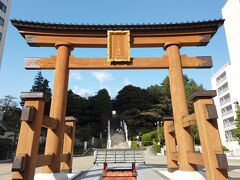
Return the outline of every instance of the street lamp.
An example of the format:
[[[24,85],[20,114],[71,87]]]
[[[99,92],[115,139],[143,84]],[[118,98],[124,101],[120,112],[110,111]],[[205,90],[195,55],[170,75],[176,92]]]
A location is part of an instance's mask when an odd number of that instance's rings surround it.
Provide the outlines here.
[[[160,145],[160,133],[159,129],[160,131],[159,125],[159,121],[157,121],[156,125],[157,123],[157,135],[158,145]]]

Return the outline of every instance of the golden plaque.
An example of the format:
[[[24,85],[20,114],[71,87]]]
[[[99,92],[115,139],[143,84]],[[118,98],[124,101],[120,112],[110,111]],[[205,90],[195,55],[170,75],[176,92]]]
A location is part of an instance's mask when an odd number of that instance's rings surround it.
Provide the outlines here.
[[[130,32],[129,30],[119,31],[115,31],[109,30],[108,33],[108,61],[113,62],[126,62],[130,61]]]

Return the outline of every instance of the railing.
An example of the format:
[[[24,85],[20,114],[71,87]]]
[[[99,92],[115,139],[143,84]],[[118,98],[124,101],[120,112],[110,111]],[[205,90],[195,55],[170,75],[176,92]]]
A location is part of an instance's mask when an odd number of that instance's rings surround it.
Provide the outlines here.
[[[195,124],[197,124],[202,149],[202,153],[191,152],[187,152],[187,162],[193,164],[202,165],[205,167],[207,179],[210,180],[227,179],[228,177],[227,169],[228,167],[226,156],[223,151],[218,130],[217,119],[217,111],[212,99],[216,95],[216,91],[200,91],[193,94],[188,98],[194,102],[194,107],[195,113],[186,116],[181,118],[182,124],[182,128],[186,128]],[[167,158],[167,162],[169,171],[173,171],[179,168],[178,163],[178,153],[176,147],[175,131],[174,124],[176,120],[172,117],[164,117],[164,133],[166,145]]]
[[[223,82],[223,81],[227,79],[226,74],[225,76],[221,78],[218,80],[217,81],[217,85],[218,85]]]
[[[232,109],[229,110],[223,111],[222,113],[222,117],[226,116],[234,112],[233,111]]]
[[[220,101],[220,104],[221,106],[231,101],[231,100],[230,96],[229,98],[225,99],[222,101]]]
[[[38,150],[40,139],[41,128],[43,127],[55,130],[58,126],[58,120],[44,115],[45,97],[43,93],[22,93],[21,97],[25,100],[25,104],[21,116],[21,126],[19,136],[18,144],[15,157],[13,162],[12,169],[12,179],[18,179],[31,180],[34,178],[35,168],[44,166],[51,165],[54,154],[42,155],[38,155]],[[75,136],[76,119],[72,117],[66,117],[65,122],[64,142],[62,151],[61,162],[61,171],[70,172],[72,171],[73,141]]]
[[[229,127],[237,125],[236,124],[236,120],[235,122],[234,117],[231,117],[223,120],[224,128],[228,128]]]

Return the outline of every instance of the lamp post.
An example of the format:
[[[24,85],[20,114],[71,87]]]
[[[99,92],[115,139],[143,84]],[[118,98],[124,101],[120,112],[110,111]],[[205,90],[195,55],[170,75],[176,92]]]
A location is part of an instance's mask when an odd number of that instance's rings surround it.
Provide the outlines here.
[[[160,134],[159,129],[160,131],[159,125],[159,121],[157,121],[157,135],[158,145],[160,145]]]

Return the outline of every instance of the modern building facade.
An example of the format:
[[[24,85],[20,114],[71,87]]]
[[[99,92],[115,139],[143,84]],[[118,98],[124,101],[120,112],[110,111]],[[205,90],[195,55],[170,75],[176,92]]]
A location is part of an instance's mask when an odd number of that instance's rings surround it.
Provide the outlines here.
[[[236,108],[240,101],[240,85],[239,81],[240,77],[240,33],[240,0],[228,0],[222,10],[222,14],[225,21],[224,25],[226,36],[229,52],[230,57],[230,61],[217,71],[212,77],[211,81],[213,89],[217,90],[217,95],[214,99],[217,108],[218,114],[219,119],[218,120],[219,129],[222,142],[224,146],[233,151],[240,154],[240,147],[237,141],[233,137],[233,130],[237,127],[235,126],[236,114]]]
[[[0,0],[0,66],[1,68],[2,59],[4,48],[5,41],[7,29],[7,26],[9,18],[10,10],[10,4],[11,4],[10,0]]]

